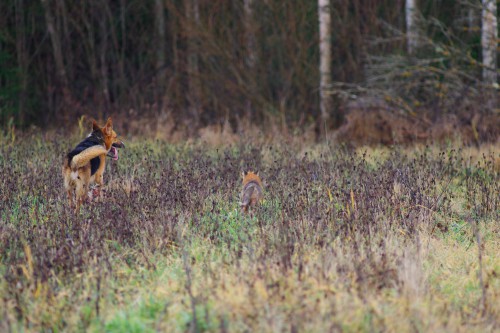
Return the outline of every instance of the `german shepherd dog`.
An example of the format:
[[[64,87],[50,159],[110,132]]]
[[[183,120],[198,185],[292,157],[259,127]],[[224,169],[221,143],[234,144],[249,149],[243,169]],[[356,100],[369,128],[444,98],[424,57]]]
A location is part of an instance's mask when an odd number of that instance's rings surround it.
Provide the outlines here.
[[[79,212],[80,206],[87,196],[91,185],[95,184],[98,186],[96,195],[100,195],[100,189],[103,185],[103,174],[105,170],[106,156],[118,160],[118,148],[125,148],[123,142],[117,138],[117,135],[113,129],[111,116],[109,117],[105,125],[101,128],[93,119],[92,126],[92,132],[70,152],[65,156],[62,171],[64,182],[64,186],[67,192],[70,207],[73,207],[74,199],[76,195],[75,215]]]

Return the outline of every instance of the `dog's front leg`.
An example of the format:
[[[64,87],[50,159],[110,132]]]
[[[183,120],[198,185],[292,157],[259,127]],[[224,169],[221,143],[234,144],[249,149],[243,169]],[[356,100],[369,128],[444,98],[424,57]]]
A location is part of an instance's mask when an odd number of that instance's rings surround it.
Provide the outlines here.
[[[94,188],[92,194],[93,198],[97,198],[100,196],[102,187],[103,187],[103,175],[101,174],[96,174],[95,183],[96,186]]]
[[[92,200],[96,199],[97,200],[100,195],[101,192],[100,185],[96,185],[96,186],[92,188],[91,193],[91,198]]]

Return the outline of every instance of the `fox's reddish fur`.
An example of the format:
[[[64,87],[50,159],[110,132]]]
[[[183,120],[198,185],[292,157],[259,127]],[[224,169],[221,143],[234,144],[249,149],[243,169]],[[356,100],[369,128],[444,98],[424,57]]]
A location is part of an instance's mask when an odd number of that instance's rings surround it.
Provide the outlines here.
[[[110,116],[106,122],[105,126],[101,127],[93,120],[93,131],[88,138],[82,141],[79,146],[87,142],[89,147],[75,153],[76,148],[65,157],[62,170],[64,181],[64,186],[67,192],[70,206],[73,207],[73,197],[76,196],[76,202],[75,213],[78,213],[81,204],[86,198],[91,184],[95,183],[98,187],[96,193],[98,196],[103,183],[103,174],[105,170],[106,156],[112,150],[113,144],[120,148],[124,146],[122,142],[117,138],[117,135],[112,126],[112,120]],[[115,147],[112,153],[117,154]],[[91,169],[96,166],[96,170]],[[94,160],[92,165],[91,161]]]
[[[263,187],[261,179],[258,174],[258,172],[247,171],[242,173],[242,177],[243,179],[242,184],[243,186],[241,194],[241,206],[243,212],[248,212],[249,207],[257,205],[263,196]]]

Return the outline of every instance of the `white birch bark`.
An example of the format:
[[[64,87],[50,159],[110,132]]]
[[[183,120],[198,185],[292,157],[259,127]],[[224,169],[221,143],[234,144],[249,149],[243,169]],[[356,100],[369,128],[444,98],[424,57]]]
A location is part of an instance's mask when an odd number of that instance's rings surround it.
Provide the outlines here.
[[[407,44],[407,50],[408,54],[413,55],[418,47],[418,28],[416,20],[416,15],[417,7],[416,0],[406,0],[405,8],[406,22]]]
[[[332,105],[332,98],[328,91],[331,85],[331,13],[330,0],[318,0],[319,33],[319,40],[320,62],[319,66],[320,78],[320,104],[321,118],[320,131],[323,137],[326,133],[326,128]]]
[[[497,81],[497,49],[498,41],[497,18],[497,7],[496,0],[482,0],[482,20],[481,39],[483,67],[483,81],[487,84],[494,85]]]

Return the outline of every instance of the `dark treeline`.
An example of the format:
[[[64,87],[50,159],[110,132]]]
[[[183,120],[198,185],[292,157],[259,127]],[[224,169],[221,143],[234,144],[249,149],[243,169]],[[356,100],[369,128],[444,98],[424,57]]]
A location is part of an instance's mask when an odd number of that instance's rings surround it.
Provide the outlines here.
[[[259,123],[273,117],[295,123],[314,121],[319,115],[319,97],[318,2],[311,0],[147,0],[33,0],[1,0],[0,8],[0,121],[4,127],[9,120],[22,127],[32,124],[43,126],[75,120],[83,114],[101,118],[108,114],[128,115],[131,109],[136,115],[168,113],[177,123],[194,128],[226,119],[232,121],[247,117]],[[336,100],[332,113],[342,109],[342,102],[351,95],[370,94],[388,97],[413,111],[419,108],[436,112],[456,112],[464,105],[455,94],[473,99],[481,79],[480,50],[481,3],[450,0],[420,0],[421,50],[410,58],[406,53],[405,20],[405,2],[390,0],[354,0],[349,1],[332,1],[332,93]]]

